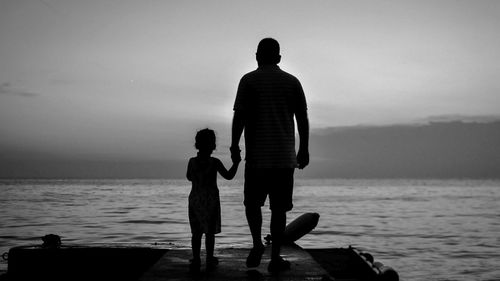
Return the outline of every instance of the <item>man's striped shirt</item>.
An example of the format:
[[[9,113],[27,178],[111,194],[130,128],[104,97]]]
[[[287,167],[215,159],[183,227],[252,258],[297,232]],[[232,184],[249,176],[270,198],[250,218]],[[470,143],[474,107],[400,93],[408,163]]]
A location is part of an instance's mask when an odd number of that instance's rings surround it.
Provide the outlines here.
[[[234,111],[241,111],[244,115],[245,148],[246,152],[245,157],[246,163],[249,167],[258,168],[294,168],[297,164],[295,148],[295,137],[294,114],[299,111],[306,111],[307,107],[304,92],[298,79],[282,70],[276,65],[265,65],[243,76],[239,85],[234,106]]]

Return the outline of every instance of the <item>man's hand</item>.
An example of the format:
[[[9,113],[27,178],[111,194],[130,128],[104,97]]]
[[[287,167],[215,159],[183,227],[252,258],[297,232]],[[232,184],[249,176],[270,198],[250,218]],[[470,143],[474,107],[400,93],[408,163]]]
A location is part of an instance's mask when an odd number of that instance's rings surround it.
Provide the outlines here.
[[[300,149],[299,150],[297,156],[297,158],[298,168],[301,169],[305,168],[309,163],[309,154],[308,150]]]

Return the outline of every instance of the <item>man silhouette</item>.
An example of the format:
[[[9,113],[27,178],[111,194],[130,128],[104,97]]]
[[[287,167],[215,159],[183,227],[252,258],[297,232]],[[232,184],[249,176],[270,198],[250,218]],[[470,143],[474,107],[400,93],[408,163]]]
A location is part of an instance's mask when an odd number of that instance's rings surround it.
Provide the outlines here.
[[[239,141],[244,130],[245,141],[245,168],[244,201],[246,216],[253,240],[253,246],[246,261],[247,267],[254,267],[259,266],[264,249],[261,238],[262,216],[261,209],[268,195],[271,209],[271,231],[272,241],[271,260],[268,266],[269,272],[277,272],[288,269],[291,264],[280,256],[283,234],[286,224],[286,212],[291,210],[293,206],[292,202],[294,169],[297,167],[301,169],[308,165],[309,161],[308,143],[309,139],[309,129],[306,100],[302,87],[298,79],[280,69],[277,65],[281,60],[279,43],[274,39],[265,37],[258,45],[256,56],[258,68],[242,77],[239,84],[235,101],[232,129],[231,158],[240,159]],[[295,153],[295,138],[294,115],[296,119],[300,142],[298,153]]]

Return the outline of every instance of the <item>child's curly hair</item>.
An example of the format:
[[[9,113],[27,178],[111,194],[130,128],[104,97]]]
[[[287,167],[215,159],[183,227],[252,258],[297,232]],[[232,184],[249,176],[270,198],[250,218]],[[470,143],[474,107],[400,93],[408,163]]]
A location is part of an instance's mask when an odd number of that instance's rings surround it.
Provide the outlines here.
[[[195,148],[199,150],[215,150],[216,146],[216,139],[215,132],[212,130],[207,128],[197,132],[195,139]]]

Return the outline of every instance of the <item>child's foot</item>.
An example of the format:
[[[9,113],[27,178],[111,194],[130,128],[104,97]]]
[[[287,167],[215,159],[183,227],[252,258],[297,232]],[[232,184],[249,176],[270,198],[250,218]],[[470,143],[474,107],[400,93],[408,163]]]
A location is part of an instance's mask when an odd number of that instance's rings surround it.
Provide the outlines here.
[[[250,252],[247,258],[246,262],[246,266],[250,268],[252,267],[256,267],[260,265],[260,262],[265,249],[263,245],[262,245],[258,247],[253,247]]]
[[[215,269],[219,263],[219,262],[218,258],[214,257],[207,257],[206,264],[206,270],[207,272],[211,271]]]
[[[190,261],[189,268],[189,272],[192,273],[198,273],[200,272],[200,268],[201,262],[199,258],[197,259],[191,259]]]
[[[289,261],[285,260],[281,257],[273,259],[272,258],[268,266],[268,271],[272,273],[276,273],[282,271],[284,271],[290,269],[290,265],[291,266]]]

